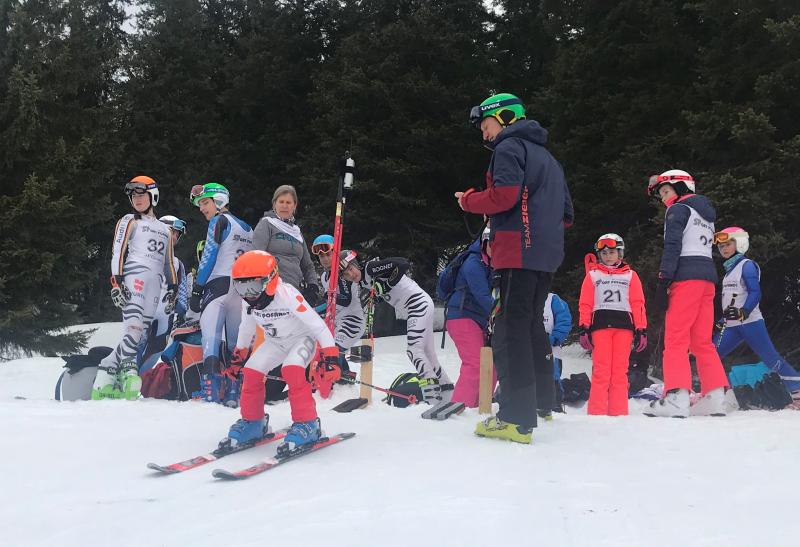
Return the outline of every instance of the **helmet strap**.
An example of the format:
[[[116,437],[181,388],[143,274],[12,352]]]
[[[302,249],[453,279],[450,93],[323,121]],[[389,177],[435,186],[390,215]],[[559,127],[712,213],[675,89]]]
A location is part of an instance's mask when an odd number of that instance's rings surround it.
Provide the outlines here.
[[[249,306],[249,311],[253,309],[258,310],[263,310],[273,302],[274,296],[268,295],[266,292],[262,292],[256,300],[252,302],[248,301],[247,302]]]

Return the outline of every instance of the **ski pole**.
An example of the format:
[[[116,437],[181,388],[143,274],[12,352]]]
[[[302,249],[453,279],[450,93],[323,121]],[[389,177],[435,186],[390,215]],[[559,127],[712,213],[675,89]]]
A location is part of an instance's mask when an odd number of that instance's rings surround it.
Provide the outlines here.
[[[716,344],[715,345],[715,349],[719,350],[718,349],[720,345],[725,331],[727,327],[727,320],[725,319],[720,330],[719,336]],[[734,306],[737,294],[733,292],[731,301],[728,307]]]
[[[387,394],[393,396],[407,400],[411,404],[417,404],[418,401],[416,395],[407,395],[371,384],[369,383],[354,379],[346,378],[342,377],[341,380],[347,382],[347,383],[364,385],[365,386]]]
[[[341,380],[352,384],[360,384],[390,395],[407,400],[411,404],[417,404],[417,397],[414,395],[407,395],[371,384],[366,382],[342,377]],[[275,376],[266,374],[264,378],[285,382],[285,379],[279,376]]]

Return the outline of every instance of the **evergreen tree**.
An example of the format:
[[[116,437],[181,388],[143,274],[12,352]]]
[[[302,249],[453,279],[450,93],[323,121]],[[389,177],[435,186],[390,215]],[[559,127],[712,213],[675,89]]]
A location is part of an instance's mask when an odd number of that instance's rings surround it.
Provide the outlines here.
[[[11,242],[4,256],[4,294],[10,306],[2,308],[0,343],[6,350],[15,344],[20,350],[63,351],[74,349],[83,338],[79,335],[58,335],[49,330],[79,321],[77,310],[98,309],[93,296],[100,287],[102,255],[99,235],[111,220],[109,202],[104,192],[105,182],[117,163],[113,102],[114,79],[123,37],[120,29],[124,16],[119,2],[104,0],[72,0],[65,2],[34,0],[21,3],[4,0],[0,9],[3,48],[0,64],[0,175],[3,182],[3,232]],[[52,272],[51,283],[40,281]],[[20,209],[25,204],[31,212]]]
[[[489,93],[490,65],[484,39],[487,14],[480,1],[462,0],[451,2],[440,1],[346,2],[343,11],[350,14],[353,31],[345,37],[314,79],[317,86],[312,100],[317,117],[311,121],[309,136],[313,139],[292,169],[305,192],[322,198],[310,209],[313,233],[330,232],[334,209],[336,161],[345,149],[351,151],[358,164],[358,186],[349,204],[345,245],[366,249],[368,253],[409,257],[414,262],[414,274],[426,289],[432,290],[437,260],[443,250],[466,240],[464,225],[452,192],[481,184],[488,154],[481,154],[480,135],[467,125],[468,109]]]

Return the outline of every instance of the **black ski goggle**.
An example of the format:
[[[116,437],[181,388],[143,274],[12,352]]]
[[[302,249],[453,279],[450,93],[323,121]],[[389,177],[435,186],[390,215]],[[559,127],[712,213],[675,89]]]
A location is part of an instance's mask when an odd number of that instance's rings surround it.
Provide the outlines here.
[[[491,110],[505,106],[516,104],[522,104],[520,100],[516,99],[504,99],[506,100],[497,101],[484,105],[475,106],[470,110],[469,121],[476,129],[480,129],[480,125],[483,119],[485,118],[484,113]],[[495,116],[504,126],[512,122],[505,122],[496,116]],[[516,121],[516,116],[513,121]]]
[[[124,192],[125,190],[126,195],[130,196],[133,194],[142,195],[147,193],[148,189],[148,185],[141,183],[132,183],[128,182],[125,186]]]

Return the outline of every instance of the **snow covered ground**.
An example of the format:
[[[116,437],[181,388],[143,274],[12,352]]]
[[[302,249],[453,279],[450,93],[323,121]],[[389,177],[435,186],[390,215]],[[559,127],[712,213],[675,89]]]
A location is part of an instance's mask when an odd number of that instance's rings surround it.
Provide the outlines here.
[[[647,419],[636,412],[625,418],[590,417],[576,408],[535,430],[533,447],[477,438],[471,433],[480,416],[473,409],[444,423],[419,419],[422,408],[396,409],[375,400],[370,408],[343,415],[328,410],[340,401],[357,395],[357,387],[338,387],[331,400],[317,402],[327,432],[357,431],[356,438],[243,482],[220,483],[210,477],[213,468],[239,469],[273,453],[274,446],[266,445],[180,475],[155,477],[144,466],[149,461],[167,464],[209,451],[225,433],[239,412],[214,405],[147,400],[61,403],[51,400],[63,361],[39,357],[0,364],[0,434],[4,449],[0,458],[0,543],[10,546],[250,546],[277,545],[328,546],[638,546],[719,545],[726,546],[795,546],[800,538],[800,519],[796,518],[800,480],[796,472],[800,454],[800,413],[749,411],[723,418]],[[402,337],[376,340],[375,383],[386,386],[398,373],[410,370]],[[121,325],[105,324],[94,334],[90,345],[113,345]],[[578,349],[567,348],[565,373],[590,368]],[[443,366],[455,377],[459,363],[450,339],[445,350],[438,350]],[[275,427],[289,423],[288,404],[267,407]]]

